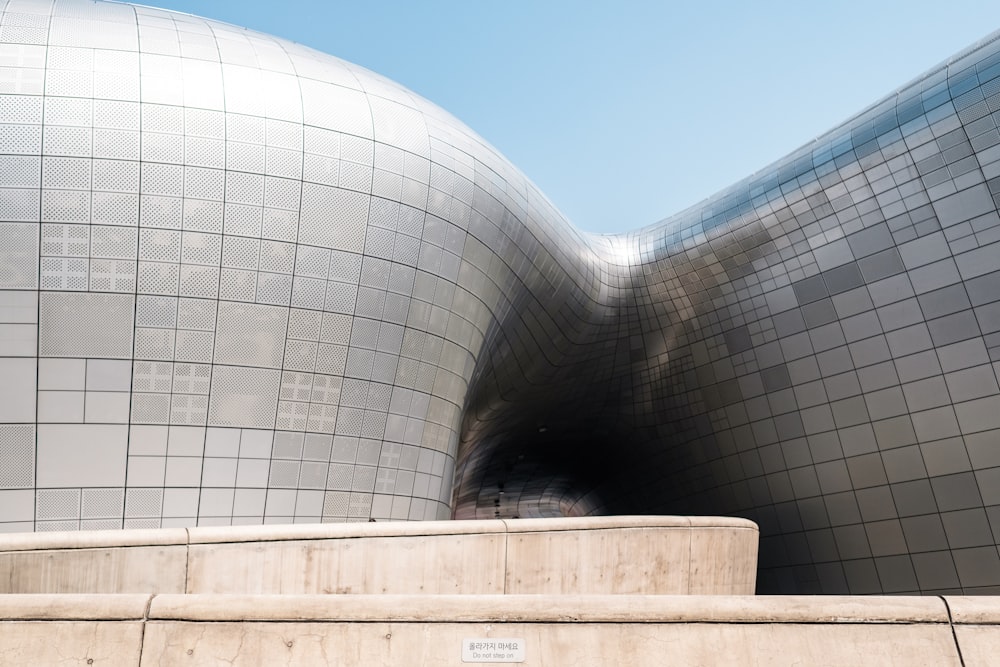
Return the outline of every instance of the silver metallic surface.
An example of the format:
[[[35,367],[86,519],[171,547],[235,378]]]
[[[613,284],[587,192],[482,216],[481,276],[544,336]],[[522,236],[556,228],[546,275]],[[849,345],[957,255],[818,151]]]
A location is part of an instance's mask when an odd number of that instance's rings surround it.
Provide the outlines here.
[[[606,237],[579,233],[496,151],[447,113],[376,74],[298,45],[200,18],[137,6],[74,0],[6,0],[0,21],[0,531],[390,519],[648,513],[726,514],[752,518],[762,529],[762,592],[996,592],[1000,582],[1000,367],[1000,136],[1000,46],[990,37],[786,158],[689,210],[634,233]]]

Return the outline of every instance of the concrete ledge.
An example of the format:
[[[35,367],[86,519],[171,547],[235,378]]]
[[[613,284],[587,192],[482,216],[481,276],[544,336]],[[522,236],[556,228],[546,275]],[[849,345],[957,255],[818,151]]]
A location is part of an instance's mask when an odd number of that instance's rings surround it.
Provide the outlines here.
[[[651,515],[507,520],[465,520],[352,523],[262,525],[242,526],[42,532],[0,534],[0,552],[119,547],[123,546],[208,544],[217,543],[286,541],[310,539],[336,539],[377,537],[459,535],[603,530],[621,528],[710,528],[758,531],[757,525],[750,520],[728,517],[679,516]]]
[[[233,596],[164,594],[153,596],[0,596],[0,663],[48,664],[60,661],[97,665],[210,664],[281,664],[460,665],[469,641],[507,643],[516,639],[524,665],[782,665],[805,664],[850,665],[963,665],[989,665],[996,660],[1000,623],[951,623],[943,598],[885,597],[555,596],[388,596]],[[963,612],[969,621],[1000,617],[1000,598],[974,599],[975,613]],[[961,608],[966,599],[947,597],[948,607]]]
[[[510,520],[486,520],[481,523],[501,523],[505,525],[507,533],[530,532],[547,532],[593,530],[616,528],[708,528],[757,530],[757,525],[749,520],[731,517],[658,515],[650,516],[617,516],[542,518]]]
[[[0,534],[0,553],[10,552],[122,547],[138,546],[185,545],[189,542],[186,528],[164,528],[160,529],[92,530]]]
[[[218,527],[194,527],[187,529],[189,536],[187,544],[212,544],[250,542],[269,542],[328,539],[349,539],[379,537],[410,537],[493,534],[503,534],[507,532],[507,522],[500,520],[449,520],[443,521],[386,522],[265,525]]]
[[[0,596],[0,621],[23,620],[61,621],[72,620],[144,620],[153,595],[127,594],[87,595],[27,595],[11,594]]]
[[[754,593],[758,532],[755,524],[739,518],[645,517],[416,522],[232,527],[13,535],[0,536],[0,593],[409,594],[703,594],[742,595]]]
[[[938,597],[878,596],[772,596],[540,595],[228,595],[174,594],[46,595],[0,595],[0,620],[62,621],[67,620],[179,620],[213,622],[221,621],[400,622],[440,623],[463,622],[704,623],[781,624],[815,623],[828,624],[949,624],[949,617],[944,601]],[[981,609],[991,608],[1000,620],[1000,598],[990,597],[976,601]],[[970,624],[983,625],[981,621],[966,621]]]
[[[781,623],[876,624],[950,623],[944,601],[935,597],[679,596],[641,595],[339,595],[332,596],[300,595],[275,596],[239,595],[164,595],[154,596],[148,618],[197,621],[300,621],[449,623],[453,622],[646,623],[663,624],[714,623],[767,624]]]
[[[946,596],[953,622],[957,624],[1000,624],[1000,605],[996,604],[996,597],[965,596]]]
[[[974,597],[950,596],[946,598],[954,626],[956,640],[961,647],[963,660],[967,666],[996,664],[1000,651],[1000,605],[995,597]]]

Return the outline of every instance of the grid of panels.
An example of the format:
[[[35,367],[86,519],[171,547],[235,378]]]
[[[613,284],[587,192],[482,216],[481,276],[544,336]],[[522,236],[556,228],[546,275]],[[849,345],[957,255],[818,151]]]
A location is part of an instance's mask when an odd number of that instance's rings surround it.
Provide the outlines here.
[[[558,355],[565,321],[548,325],[531,303],[514,306],[538,319],[507,332],[474,388],[475,414],[467,418],[457,485],[458,517],[648,512],[740,515],[757,521],[762,530],[760,588],[762,592],[880,593],[997,593],[1000,539],[999,370],[1000,203],[1000,47],[991,38],[794,154],[688,212],[631,234],[604,240],[600,303],[613,304],[612,328],[592,327],[592,347],[579,358]],[[546,355],[545,363],[518,349],[526,343]],[[545,399],[546,409],[523,411]]]
[[[347,63],[261,35],[169,12],[113,3],[16,1],[0,6],[0,50],[5,58],[0,91],[0,229],[4,238],[0,268],[0,371],[3,375],[0,439],[5,468],[0,530],[135,527],[231,523],[442,518],[450,514],[451,467],[458,438],[422,433],[438,366],[427,364],[419,387],[397,388],[396,377],[423,233],[430,165],[428,135],[422,113],[433,108],[386,81],[371,98]],[[435,476],[415,469],[424,449],[436,464]],[[458,415],[457,394],[436,412]],[[303,443],[292,457],[286,442]],[[411,393],[422,393],[411,414]]]
[[[595,238],[578,232],[502,157],[449,115],[379,76],[297,45],[187,15],[104,2],[8,0],[0,11],[0,378],[0,531],[648,512],[741,515],[760,523],[762,592],[997,592],[1000,525],[1000,367],[1000,46],[988,40],[780,162],[685,213],[628,235]]]

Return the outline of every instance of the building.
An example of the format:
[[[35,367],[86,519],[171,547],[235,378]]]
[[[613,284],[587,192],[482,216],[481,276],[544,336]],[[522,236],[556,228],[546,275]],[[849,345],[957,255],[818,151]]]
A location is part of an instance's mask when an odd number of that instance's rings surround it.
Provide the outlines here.
[[[761,592],[995,592],[1000,574],[1000,394],[994,360],[1000,360],[1000,130],[1000,45],[988,38],[789,156],[688,211],[626,235],[594,236],[575,230],[529,181],[483,140],[439,108],[376,74],[293,43],[191,16],[114,2],[8,0],[0,27],[0,531],[22,531],[249,523],[647,513],[723,514],[751,518],[761,525]]]

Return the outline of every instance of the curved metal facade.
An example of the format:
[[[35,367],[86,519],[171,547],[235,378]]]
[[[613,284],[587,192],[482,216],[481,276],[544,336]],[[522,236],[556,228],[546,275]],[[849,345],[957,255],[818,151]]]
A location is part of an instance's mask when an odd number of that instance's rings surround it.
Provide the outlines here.
[[[0,530],[50,530],[274,522],[621,513],[714,513],[750,517],[761,525],[762,592],[996,592],[1000,578],[1000,394],[994,360],[1000,360],[1000,129],[1000,45],[984,41],[785,159],[684,213],[628,235],[602,237],[577,232],[515,168],[472,132],[429,102],[366,70],[289,42],[190,16],[129,5],[58,0],[6,0],[0,23]]]

